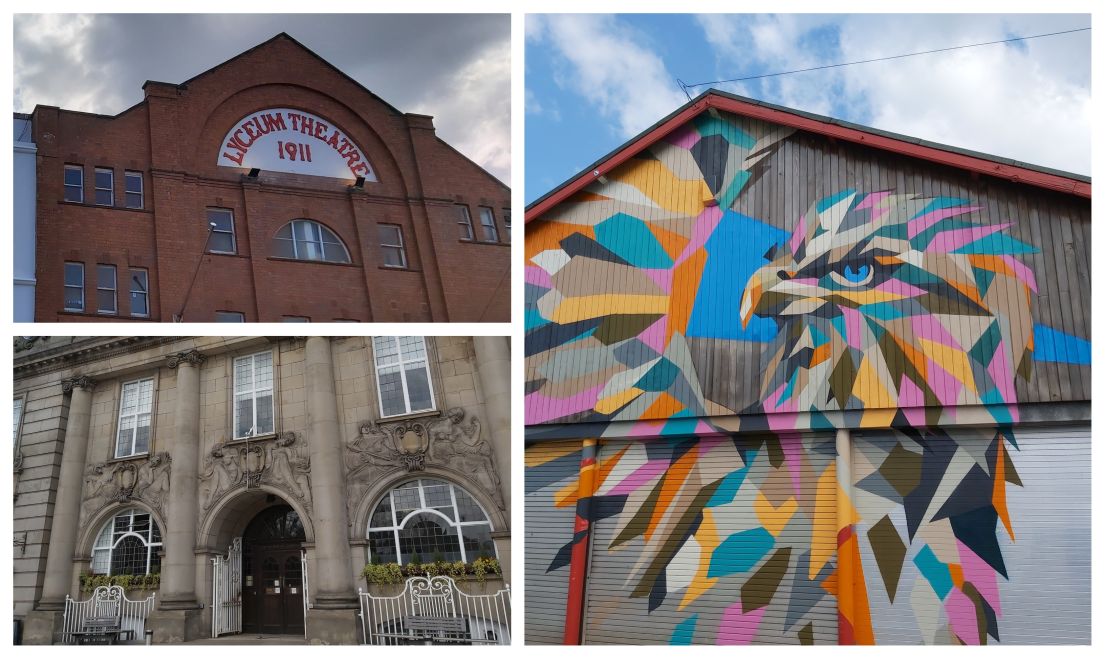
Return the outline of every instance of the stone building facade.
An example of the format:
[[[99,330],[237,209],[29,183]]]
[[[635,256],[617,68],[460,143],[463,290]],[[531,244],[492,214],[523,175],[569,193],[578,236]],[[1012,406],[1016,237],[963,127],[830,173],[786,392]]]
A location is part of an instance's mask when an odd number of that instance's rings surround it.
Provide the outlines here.
[[[67,595],[80,600],[82,575],[157,573],[156,608],[146,621],[156,643],[182,642],[211,636],[213,560],[239,541],[245,557],[244,628],[275,633],[303,633],[309,643],[358,643],[361,637],[357,592],[366,563],[498,558],[505,582],[510,583],[509,340],[501,337],[87,337],[16,338],[14,389],[15,409],[14,614],[23,623],[25,644],[56,642]],[[401,515],[387,534],[368,532],[381,526],[381,514],[412,494],[423,499],[403,509],[444,508],[430,499],[452,495],[447,515],[411,514],[407,529]],[[275,565],[286,556],[283,593],[248,593],[263,580],[258,564]]]

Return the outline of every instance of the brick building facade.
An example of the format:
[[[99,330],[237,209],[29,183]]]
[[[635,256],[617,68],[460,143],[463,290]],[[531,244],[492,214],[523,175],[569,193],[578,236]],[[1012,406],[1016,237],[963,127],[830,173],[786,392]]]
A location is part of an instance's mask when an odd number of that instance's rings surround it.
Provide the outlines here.
[[[38,161],[36,321],[170,320],[506,322],[509,318],[510,189],[436,136],[431,117],[400,112],[284,33],[181,84],[146,81],[143,101],[113,117],[37,105],[32,116]],[[349,165],[342,171],[320,169],[326,160]]]

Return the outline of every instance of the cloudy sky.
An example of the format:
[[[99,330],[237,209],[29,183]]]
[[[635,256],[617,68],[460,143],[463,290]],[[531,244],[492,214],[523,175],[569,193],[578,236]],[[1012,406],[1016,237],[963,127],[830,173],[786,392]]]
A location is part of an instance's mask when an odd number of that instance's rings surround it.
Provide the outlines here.
[[[147,80],[182,82],[284,31],[400,110],[433,115],[438,135],[503,181],[510,184],[510,21],[507,15],[16,15],[14,19],[14,111],[30,112],[37,103],[113,115],[142,100],[142,84]]]
[[[531,202],[688,101],[675,79],[691,83],[740,77],[1085,27],[1090,25],[1089,15],[1056,15],[747,15],[529,15],[526,24],[526,203]],[[716,86],[741,95],[929,140],[1083,174],[1090,172],[1090,32],[1074,34]],[[692,96],[709,88],[705,86],[692,90]]]

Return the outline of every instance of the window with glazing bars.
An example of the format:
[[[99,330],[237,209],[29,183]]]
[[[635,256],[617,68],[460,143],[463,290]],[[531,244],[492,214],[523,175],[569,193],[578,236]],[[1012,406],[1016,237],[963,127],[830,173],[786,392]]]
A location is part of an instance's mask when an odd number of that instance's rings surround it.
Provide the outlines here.
[[[264,352],[234,359],[234,439],[274,433],[273,378],[273,352]]]
[[[373,337],[379,402],[382,416],[392,416],[434,409],[435,404],[431,383],[424,337]]]
[[[115,457],[119,458],[148,453],[151,433],[152,413],[152,396],[153,378],[123,383],[120,401],[118,427]]]

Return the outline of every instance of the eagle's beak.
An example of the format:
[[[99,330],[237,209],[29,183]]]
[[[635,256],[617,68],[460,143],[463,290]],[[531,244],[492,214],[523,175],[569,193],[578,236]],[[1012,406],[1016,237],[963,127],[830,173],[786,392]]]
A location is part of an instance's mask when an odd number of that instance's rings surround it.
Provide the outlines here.
[[[740,315],[742,322],[742,328],[746,329],[753,315],[758,313],[761,300],[765,292],[769,292],[780,282],[794,276],[795,271],[790,269],[783,269],[773,264],[761,268],[754,273],[747,283],[741,300]]]
[[[763,284],[761,276],[762,269],[753,274],[746,285],[741,301],[740,310],[740,315],[742,323],[742,329],[747,329],[747,326],[757,307],[763,291]]]

